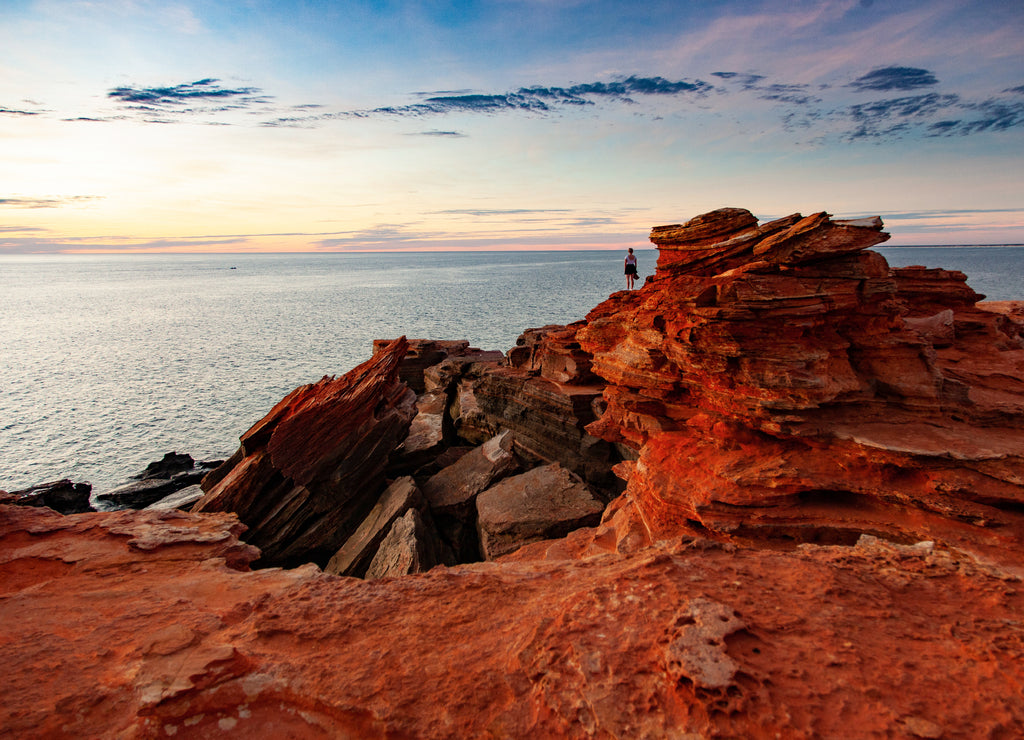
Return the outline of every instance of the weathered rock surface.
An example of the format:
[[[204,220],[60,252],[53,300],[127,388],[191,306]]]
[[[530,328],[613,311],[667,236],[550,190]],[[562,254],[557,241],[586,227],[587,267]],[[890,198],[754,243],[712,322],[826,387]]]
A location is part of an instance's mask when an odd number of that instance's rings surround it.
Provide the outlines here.
[[[245,539],[261,549],[263,564],[294,564],[312,560],[325,564],[362,521],[385,486],[384,474],[389,454],[404,437],[415,414],[415,396],[398,377],[398,368],[408,346],[402,337],[347,374],[297,388],[241,437],[240,451],[202,482],[207,495],[195,505],[194,511],[233,511],[250,530]]]
[[[579,527],[598,525],[605,506],[603,502],[597,499],[581,479],[555,463],[532,469],[524,473],[505,478],[479,495],[476,500],[478,533],[484,559],[492,560],[531,542],[562,537]]]
[[[411,477],[404,477],[393,482],[382,494],[368,515],[328,563],[324,570],[328,573],[347,576],[362,576],[383,540],[388,534],[394,522],[405,514],[408,510],[424,505],[423,496]]]
[[[11,492],[4,496],[3,502],[23,506],[47,507],[63,514],[83,513],[94,510],[90,502],[92,486],[88,483],[75,483],[68,479],[61,480],[35,485],[30,488]]]
[[[415,509],[408,509],[405,514],[395,520],[368,567],[366,574],[368,580],[407,575],[426,572],[443,561],[442,544],[432,526],[426,523],[420,512]]]
[[[612,554],[575,560],[480,563],[379,582],[326,576],[313,569],[244,571],[255,552],[237,540],[238,522],[232,515],[126,511],[62,517],[45,509],[0,506],[0,656],[6,668],[0,677],[0,733],[18,738],[157,737],[451,737],[970,737],[1012,736],[1024,721],[1024,591],[1016,574],[929,542],[906,547],[864,537],[852,547],[806,545],[794,551],[746,548],[686,538],[626,555]]]

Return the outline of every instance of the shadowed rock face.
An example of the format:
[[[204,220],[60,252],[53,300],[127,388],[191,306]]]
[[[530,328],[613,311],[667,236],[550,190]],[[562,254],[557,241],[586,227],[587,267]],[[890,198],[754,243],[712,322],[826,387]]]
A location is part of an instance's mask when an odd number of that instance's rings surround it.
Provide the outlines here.
[[[325,563],[362,521],[385,486],[384,472],[390,452],[401,442],[415,413],[415,394],[398,379],[398,368],[408,344],[403,337],[387,345],[371,359],[343,376],[299,387],[274,407],[270,413],[242,436],[239,452],[202,482],[206,494],[192,511],[234,511],[250,529],[246,539],[261,549],[263,564],[284,564],[317,561]]]
[[[639,290],[614,294],[579,323],[528,331],[504,368],[491,361],[427,372],[426,392],[444,394],[449,425],[483,436],[512,431],[516,449],[548,462],[599,439],[626,485],[596,526],[527,545],[496,560],[371,581],[325,575],[314,569],[246,571],[258,553],[236,539],[243,529],[234,515],[128,512],[60,516],[44,509],[0,506],[0,654],[8,668],[0,677],[0,734],[19,736],[206,737],[233,730],[251,737],[1012,737],[1024,722],[1024,591],[1021,587],[1024,513],[1024,347],[1020,305],[981,304],[960,273],[919,267],[894,270],[867,248],[886,239],[878,220],[834,221],[826,214],[790,216],[761,226],[743,209],[727,209],[651,232],[660,252],[658,272]],[[298,389],[244,436],[240,452],[205,484],[280,554],[290,546],[283,533],[354,529],[385,487],[366,450],[398,445],[415,409],[394,373],[402,350],[389,344],[351,375]],[[427,550],[417,507],[391,522],[375,576],[421,569]],[[442,505],[461,489],[447,464],[446,485],[424,494]],[[342,526],[320,504],[346,500],[352,520]],[[370,480],[359,497],[335,482]],[[440,414],[430,398],[420,412]]]

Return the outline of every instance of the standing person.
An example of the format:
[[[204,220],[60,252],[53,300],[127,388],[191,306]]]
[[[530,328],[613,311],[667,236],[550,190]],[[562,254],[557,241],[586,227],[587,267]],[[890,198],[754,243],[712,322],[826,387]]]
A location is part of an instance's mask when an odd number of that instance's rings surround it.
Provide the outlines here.
[[[625,273],[627,281],[627,290],[632,289],[637,275],[637,259],[633,252],[633,248],[629,248],[627,256],[625,258]]]

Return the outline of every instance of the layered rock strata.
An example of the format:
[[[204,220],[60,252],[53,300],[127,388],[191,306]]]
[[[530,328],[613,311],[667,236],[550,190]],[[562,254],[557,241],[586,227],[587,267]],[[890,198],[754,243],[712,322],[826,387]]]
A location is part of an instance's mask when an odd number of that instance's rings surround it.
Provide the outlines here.
[[[832,221],[826,214],[796,215],[758,226],[746,211],[724,209],[680,226],[655,228],[651,237],[660,250],[658,274],[641,291],[617,294],[591,312],[574,336],[592,358],[592,371],[606,379],[606,413],[587,429],[594,435],[638,449],[639,462],[619,468],[629,480],[629,498],[653,540],[683,531],[706,532],[748,541],[853,543],[864,532],[904,542],[938,538],[994,556],[1020,540],[1024,489],[1024,354],[1019,331],[1000,315],[974,306],[978,298],[959,273],[921,268],[890,269],[882,256],[864,249],[887,239],[878,220]]]

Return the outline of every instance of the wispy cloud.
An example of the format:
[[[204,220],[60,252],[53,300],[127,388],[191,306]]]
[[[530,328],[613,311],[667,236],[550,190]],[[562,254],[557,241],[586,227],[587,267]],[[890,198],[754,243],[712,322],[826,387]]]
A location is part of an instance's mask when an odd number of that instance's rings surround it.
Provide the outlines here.
[[[50,208],[55,208],[82,203],[95,200],[102,199],[102,196],[66,196],[64,197],[14,197],[0,198],[0,207],[31,209]]]
[[[464,138],[468,135],[464,133],[456,131],[432,130],[428,130],[426,131],[414,132],[407,135],[412,136],[420,136],[446,138]]]
[[[937,85],[939,80],[929,70],[912,67],[890,66],[873,70],[850,82],[847,86],[860,91],[898,91],[912,90]]]
[[[1024,208],[998,208],[994,209],[942,209],[911,211],[882,211],[878,214],[886,220],[908,220],[931,219],[938,217],[944,217],[983,214],[1011,213],[1024,215]]]
[[[1024,100],[1019,97],[1024,88],[1009,88],[985,99],[971,99],[965,94],[938,91],[878,98],[864,102],[851,102],[850,95],[842,90],[871,91],[880,93],[938,86],[939,82],[932,71],[911,67],[885,67],[863,74],[848,83],[836,86],[820,85],[815,89],[808,85],[769,81],[765,75],[749,72],[716,72],[711,75],[723,80],[716,92],[725,96],[747,94],[777,104],[784,130],[808,136],[819,143],[835,140],[850,142],[861,140],[882,143],[912,137],[928,138],[969,135],[1005,131],[1024,125]]]
[[[810,92],[811,86],[805,83],[791,83],[765,82],[766,77],[760,74],[731,72],[715,72],[711,74],[727,82],[733,83],[742,91],[755,93],[758,99],[775,102],[799,105],[806,105],[823,102],[821,98]]]
[[[669,80],[660,76],[642,77],[636,75],[608,82],[593,82],[564,86],[540,86],[521,87],[513,91],[496,93],[461,90],[439,93],[415,93],[420,102],[401,105],[331,112],[307,116],[287,116],[265,121],[262,125],[272,127],[287,127],[310,126],[321,122],[343,118],[414,117],[462,113],[483,113],[522,112],[546,114],[582,106],[593,106],[603,99],[633,104],[640,97],[704,96],[713,89],[713,85],[701,80]]]
[[[198,81],[166,87],[120,87],[112,89],[107,93],[107,97],[128,103],[138,103],[157,106],[177,106],[200,100],[251,99],[262,91],[257,88],[248,87],[240,88],[226,88],[218,85],[219,79],[207,78]]]
[[[273,96],[267,95],[258,87],[231,87],[222,85],[219,79],[211,77],[169,86],[123,86],[110,89],[105,96],[118,104],[121,109],[148,122],[165,123],[196,115],[207,115],[267,106],[274,100]],[[91,117],[81,117],[73,120],[98,120]],[[310,105],[297,108],[303,110],[318,107]]]
[[[463,215],[477,217],[492,217],[517,216],[543,214],[563,214],[571,212],[569,209],[449,209],[432,212],[441,215]]]
[[[833,83],[813,84],[775,78],[757,71],[718,71],[709,73],[715,84],[702,79],[635,74],[609,80],[563,85],[530,85],[503,92],[457,89],[410,93],[412,103],[335,110],[320,102],[283,106],[259,87],[225,85],[216,76],[168,86],[121,86],[106,91],[106,98],[118,105],[117,115],[63,118],[71,123],[133,119],[152,123],[201,122],[212,125],[255,125],[268,128],[317,128],[333,121],[438,117],[469,114],[486,115],[570,116],[582,109],[599,111],[601,106],[633,105],[637,114],[658,118],[668,115],[683,117],[700,112],[733,114],[736,119],[759,116],[765,131],[774,131],[802,143],[851,142],[860,140],[881,143],[913,137],[930,138],[973,135],[1006,131],[1024,125],[1024,85],[1007,88],[983,98],[972,98],[969,91],[945,91],[934,71],[919,67],[893,65],[853,73]],[[408,136],[455,139],[469,136],[465,131],[439,127],[404,134]],[[42,113],[41,109],[0,108],[0,114],[32,116]],[[231,111],[244,111],[245,119],[221,115]],[[874,99],[862,100],[863,93],[874,93]],[[922,90],[913,94],[885,95]]]
[[[856,125],[855,129],[847,134],[848,139],[889,136],[907,130],[911,124],[910,119],[924,120],[944,113],[960,103],[959,95],[929,93],[920,95],[881,100],[850,106],[846,112]]]
[[[0,115],[25,116],[36,116],[48,112],[44,110],[30,110],[10,108],[0,106]]]

